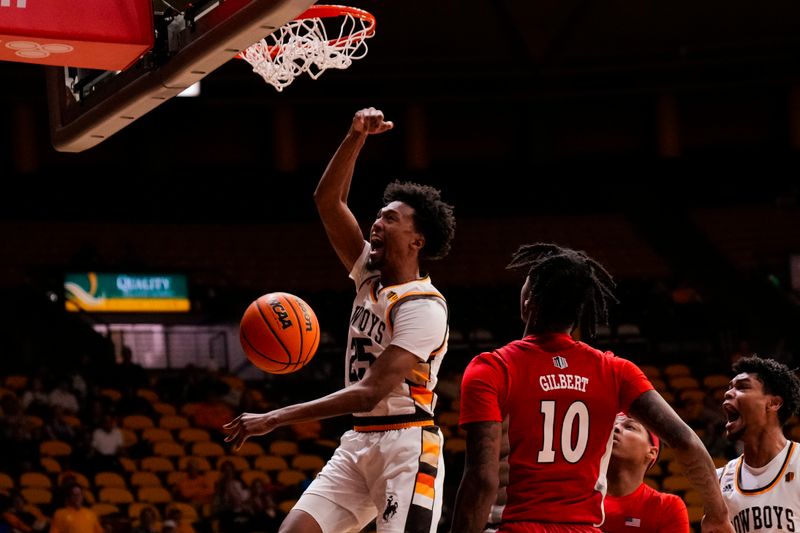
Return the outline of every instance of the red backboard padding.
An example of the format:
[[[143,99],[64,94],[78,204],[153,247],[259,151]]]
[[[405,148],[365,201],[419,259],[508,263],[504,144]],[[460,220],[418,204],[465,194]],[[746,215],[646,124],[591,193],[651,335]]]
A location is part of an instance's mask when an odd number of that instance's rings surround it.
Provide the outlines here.
[[[50,65],[72,66],[105,70],[124,70],[153,46],[154,38],[152,0],[0,0],[0,60],[16,61]]]

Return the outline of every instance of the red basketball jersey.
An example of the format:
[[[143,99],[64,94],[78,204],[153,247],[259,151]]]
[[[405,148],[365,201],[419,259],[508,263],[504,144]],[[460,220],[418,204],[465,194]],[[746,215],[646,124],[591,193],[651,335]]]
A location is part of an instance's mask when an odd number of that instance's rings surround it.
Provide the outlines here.
[[[502,517],[502,522],[521,521],[600,525],[603,520],[602,504],[606,489],[606,472],[611,450],[613,425],[618,412],[627,410],[632,401],[654,387],[636,365],[609,352],[601,352],[564,334],[529,336],[492,352],[481,354],[473,359],[465,371],[462,383],[460,424],[509,419],[510,468],[507,501]]]
[[[690,526],[687,507],[684,502],[676,495],[661,493],[642,483],[632,494],[620,497],[606,496],[605,504],[606,519],[600,530],[606,533],[626,533],[632,531],[646,531],[652,533],[690,533]],[[635,530],[630,528],[640,528]]]

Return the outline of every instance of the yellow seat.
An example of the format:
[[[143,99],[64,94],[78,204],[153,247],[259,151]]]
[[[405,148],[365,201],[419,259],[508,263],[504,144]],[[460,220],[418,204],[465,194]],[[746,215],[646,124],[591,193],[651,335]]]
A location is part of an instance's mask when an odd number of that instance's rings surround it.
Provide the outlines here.
[[[64,414],[63,417],[64,422],[72,428],[80,428],[82,425],[81,419],[76,416],[72,415],[68,415]]]
[[[667,462],[667,466],[666,470],[669,475],[683,475],[683,468],[678,460],[673,459]]]
[[[189,442],[198,442],[211,441],[209,432],[203,429],[197,428],[192,428],[190,427],[181,429],[178,435],[178,439],[184,443]]]
[[[227,462],[231,463],[235,471],[240,472],[245,471],[250,469],[249,463],[244,457],[238,456],[232,456],[227,455],[223,456],[217,456],[216,466],[218,470],[221,470],[221,465]]]
[[[176,430],[184,428],[190,427],[189,420],[185,417],[176,415],[168,416],[162,416],[159,420],[159,427],[169,430]]]
[[[725,466],[729,461],[726,457],[722,457],[717,456],[713,457],[712,458],[716,468],[721,468]]]
[[[175,470],[174,465],[169,458],[161,456],[149,456],[151,457],[146,457],[141,460],[141,469],[146,471],[157,472],[169,472]]]
[[[64,479],[70,478],[76,482],[80,486],[85,490],[89,490],[90,484],[88,478],[83,474],[79,472],[71,471],[64,471],[59,474],[58,479],[58,485],[62,487],[65,483]]]
[[[664,478],[662,485],[664,492],[682,492],[687,490],[691,488],[691,484],[689,483],[688,479],[681,475],[669,475]]]
[[[300,470],[306,472],[319,472],[325,464],[325,460],[321,457],[316,455],[300,454],[294,456],[291,462],[291,469]]]
[[[437,420],[439,426],[449,427],[458,425],[459,413],[452,411],[447,411],[438,415]]]
[[[331,439],[320,439],[316,441],[317,445],[328,449],[332,452],[339,446],[339,442]]]
[[[186,455],[183,445],[173,441],[168,441],[164,440],[153,443],[153,451],[154,455],[166,457],[180,457]]]
[[[661,489],[660,482],[659,484],[658,480],[650,477],[645,477],[644,479],[644,483],[656,490],[660,491]]]
[[[456,437],[454,438],[446,439],[444,446],[445,451],[452,453],[461,453],[465,452],[466,448],[466,440],[462,438]]]
[[[26,388],[28,384],[28,376],[24,375],[10,375],[5,378],[4,383],[5,387],[14,391],[20,391]]]
[[[704,515],[704,510],[702,506],[693,505],[689,506],[687,504],[687,510],[689,518],[689,522],[693,524],[699,524],[702,519]]]
[[[126,448],[134,445],[138,442],[138,438],[135,432],[127,428],[121,428],[120,430],[122,434],[123,438],[123,444]]]
[[[63,441],[53,440],[47,440],[40,443],[39,450],[40,454],[46,456],[69,456],[72,452],[72,448],[69,443]]]
[[[173,502],[167,505],[167,514],[172,509],[177,509],[181,511],[183,519],[192,522],[196,522],[199,518],[198,514],[195,508],[191,505],[187,503],[181,502]]]
[[[118,506],[110,503],[101,502],[95,504],[91,506],[91,510],[99,517],[113,514],[117,514],[121,511]]]
[[[6,473],[0,471],[0,492],[6,492],[9,490],[14,488],[14,481],[12,477]]]
[[[100,489],[98,497],[100,502],[105,503],[127,505],[133,502],[134,500],[132,493],[125,488],[115,487],[105,487]]]
[[[134,460],[127,457],[119,457],[119,461],[124,471],[129,473],[133,472],[137,470],[136,464]]]
[[[254,466],[258,470],[266,471],[270,472],[284,470],[288,469],[288,464],[285,459],[279,456],[269,455],[263,455],[256,458]]]
[[[216,486],[218,481],[221,476],[221,472],[218,470],[210,470],[205,472],[204,471],[204,476],[211,485]]]
[[[113,402],[118,402],[122,398],[122,394],[119,390],[112,388],[104,388],[100,390],[100,394],[108,398]]]
[[[168,473],[167,474],[166,482],[168,486],[172,487],[176,485],[180,481],[186,477],[187,477],[187,472],[180,470],[176,470]]]
[[[123,418],[122,423],[122,427],[134,431],[141,431],[147,428],[156,426],[154,422],[149,416],[143,415],[128,415]]]
[[[170,431],[162,428],[154,427],[146,428],[142,431],[142,439],[146,440],[147,442],[154,443],[161,441],[174,441],[173,437]]]
[[[690,376],[677,376],[679,377],[670,378],[668,381],[670,387],[674,390],[678,391],[686,389],[699,389],[700,385],[699,381],[695,378]]]
[[[94,478],[94,483],[95,487],[100,487],[104,488],[108,487],[127,488],[127,484],[124,478],[119,473],[107,471],[97,473]]]
[[[656,463],[650,467],[647,471],[647,475],[653,477],[659,477],[663,474],[663,470],[660,464],[661,463]]]
[[[40,460],[40,464],[45,471],[50,474],[56,474],[61,472],[61,466],[59,462],[51,457],[42,457]]]
[[[276,479],[281,484],[287,486],[292,486],[297,485],[303,481],[307,479],[307,475],[302,472],[295,470],[290,469],[288,470],[284,470],[279,472]]]
[[[294,499],[289,499],[291,500],[286,500],[282,501],[278,504],[278,508],[285,514],[288,514],[292,509],[298,500]]]
[[[34,415],[25,415],[25,423],[27,427],[33,429],[40,428],[44,425],[44,421],[41,417]]]
[[[662,393],[668,389],[666,383],[666,382],[659,378],[654,378],[650,380],[655,390],[661,393]]]
[[[296,455],[298,452],[298,446],[296,442],[283,440],[276,440],[271,443],[269,448],[269,452],[274,455],[282,456],[283,457]]]
[[[269,475],[264,472],[257,470],[249,470],[241,473],[241,478],[244,483],[249,487],[255,479],[260,479],[265,485],[271,482]]]
[[[155,473],[148,471],[137,471],[132,474],[130,480],[131,485],[135,487],[155,486],[160,487],[162,486],[161,480]]]
[[[702,507],[704,503],[702,495],[699,491],[692,489],[686,491],[683,498],[687,506],[693,505]]]
[[[138,520],[144,508],[150,508],[155,514],[157,521],[161,521],[161,514],[157,507],[145,502],[134,502],[128,506],[128,517],[133,520]]]
[[[38,505],[49,505],[52,501],[52,492],[48,489],[40,487],[25,487],[20,490],[21,495],[27,503]]]
[[[680,399],[685,402],[690,401],[701,403],[705,401],[707,394],[705,391],[699,389],[693,388],[687,388],[680,390],[679,395]]]
[[[20,475],[19,482],[20,487],[28,487],[45,488],[49,489],[52,488],[52,483],[49,477],[43,473],[37,472],[25,472]]]
[[[176,415],[176,411],[175,407],[170,404],[162,402],[158,402],[151,405],[155,412],[162,416],[172,416]]]
[[[683,364],[672,364],[665,367],[663,373],[667,378],[672,378],[680,376],[691,376],[691,369],[687,365]]]
[[[150,389],[141,388],[136,391],[136,395],[144,399],[152,404],[159,402],[159,398],[156,392]]]
[[[148,486],[139,488],[138,493],[138,501],[147,502],[155,504],[164,504],[172,501],[172,497],[169,491],[162,487],[154,487]]]
[[[661,372],[659,368],[655,366],[651,365],[643,365],[639,367],[642,372],[651,380],[656,379],[661,379]]]
[[[226,383],[229,387],[235,390],[240,391],[244,390],[246,387],[246,385],[242,379],[238,377],[230,375],[226,375],[219,378],[222,382]]]
[[[217,456],[222,456],[226,454],[225,449],[220,444],[209,441],[207,442],[195,442],[192,446],[192,455],[204,457]]]
[[[179,470],[188,470],[188,464],[191,460],[194,462],[198,470],[203,471],[207,471],[212,469],[211,465],[209,461],[206,457],[192,456],[186,456],[179,458],[178,466]]]
[[[255,442],[250,441],[246,441],[239,450],[234,453],[241,456],[248,457],[259,456],[264,454],[264,450],[262,446]]]
[[[714,374],[703,377],[703,386],[709,389],[722,388],[727,389],[730,383],[731,379],[729,376],[722,374]]]

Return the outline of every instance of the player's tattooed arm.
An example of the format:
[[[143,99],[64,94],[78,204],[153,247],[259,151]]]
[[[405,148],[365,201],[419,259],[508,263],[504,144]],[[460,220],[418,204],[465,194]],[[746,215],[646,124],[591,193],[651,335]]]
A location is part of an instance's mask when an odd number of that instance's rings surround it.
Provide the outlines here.
[[[630,414],[674,448],[676,457],[683,467],[684,474],[703,496],[706,515],[703,522],[703,532],[726,532],[733,531],[728,518],[727,509],[721,494],[714,464],[702,442],[692,429],[684,422],[658,392],[651,390],[639,396],[630,406]]]
[[[463,425],[467,435],[464,474],[458,490],[453,517],[452,532],[457,533],[478,533],[482,531],[487,522],[491,505],[496,497],[499,481],[499,461],[502,432],[502,425],[498,422],[477,422]]]

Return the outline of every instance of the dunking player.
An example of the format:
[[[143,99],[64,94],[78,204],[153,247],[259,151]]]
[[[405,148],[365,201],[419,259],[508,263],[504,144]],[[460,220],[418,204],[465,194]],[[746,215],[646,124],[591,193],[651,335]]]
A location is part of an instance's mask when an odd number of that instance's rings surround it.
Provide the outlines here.
[[[711,459],[699,438],[677,415],[634,364],[576,341],[569,334],[579,324],[583,333],[591,338],[598,322],[606,322],[608,304],[613,301],[614,282],[603,266],[585,254],[548,243],[521,246],[508,268],[525,268],[528,272],[520,296],[520,313],[525,324],[524,337],[492,352],[478,355],[467,367],[462,383],[460,423],[467,433],[466,463],[454,510],[453,533],[476,533],[482,531],[498,486],[498,467],[502,437],[502,422],[508,415],[509,483],[499,531],[504,532],[594,532],[603,521],[603,498],[606,491],[606,471],[612,444],[612,430],[618,411],[628,411],[676,449],[676,455],[684,467],[684,472],[704,498],[706,515],[703,524],[704,531],[732,532]]]
[[[279,426],[345,414],[354,414],[354,429],[345,433],[335,454],[297,502],[280,528],[280,532],[331,533],[360,530],[376,517],[378,532],[435,533],[441,511],[443,481],[442,434],[432,423],[436,397],[433,391],[440,365],[447,346],[448,312],[444,298],[420,271],[420,259],[439,259],[448,253],[455,225],[451,207],[440,199],[439,191],[424,185],[394,182],[385,189],[384,204],[372,225],[367,243],[346,201],[356,160],[368,136],[382,133],[394,127],[379,111],[372,108],[357,111],[347,134],[320,181],[314,198],[332,246],[354,280],[357,292],[352,311],[345,364],[346,388],[323,398],[261,414],[244,413],[226,426],[237,449],[248,436],[265,434]]]
[[[800,405],[800,380],[787,366],[772,359],[751,356],[740,359],[733,364],[734,377],[724,398],[723,409],[727,416],[726,435],[732,441],[741,441],[744,445],[744,453],[719,470],[721,490],[728,507],[731,521],[737,533],[758,532],[800,531],[800,446],[784,436],[783,427]]]

